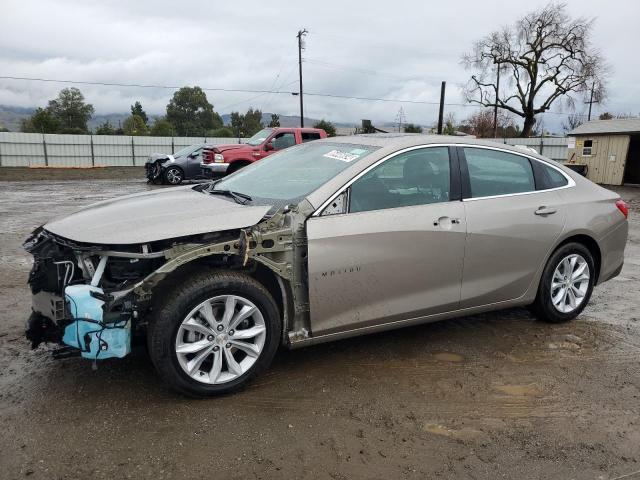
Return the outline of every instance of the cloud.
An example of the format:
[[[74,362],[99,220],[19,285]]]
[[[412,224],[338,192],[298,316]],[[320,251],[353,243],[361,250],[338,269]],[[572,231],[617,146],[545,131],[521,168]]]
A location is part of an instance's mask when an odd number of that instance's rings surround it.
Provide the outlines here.
[[[459,87],[469,77],[458,61],[475,40],[504,24],[511,23],[526,11],[546,4],[546,0],[526,6],[493,0],[448,2],[398,1],[394,3],[346,2],[327,1],[322,4],[248,1],[243,3],[200,1],[177,2],[165,0],[119,1],[4,1],[1,28],[0,70],[4,75],[118,83],[235,88],[297,90],[297,55],[296,32],[304,26],[309,30],[304,55],[304,80],[306,92],[438,102],[441,80],[447,80],[447,103],[462,103]],[[640,35],[633,22],[640,12],[640,4],[632,0],[616,2],[616,7],[604,9],[598,0],[570,0],[568,10],[573,14],[598,15],[593,40],[614,67],[609,103],[602,108],[615,111],[640,112],[639,67],[629,59],[630,45],[640,44]],[[355,123],[366,117],[378,122],[393,121],[401,105],[409,121],[428,125],[437,119],[437,106],[324,98],[307,96],[304,103],[307,116]],[[150,114],[162,114],[173,90],[83,86],[79,87],[98,113],[125,112],[134,101],[140,100]],[[208,92],[208,97],[219,111],[244,110],[250,106],[285,114],[298,114],[298,98],[292,95]],[[64,84],[0,80],[0,104],[39,107],[55,96]],[[473,109],[448,105],[460,120]],[[550,117],[544,124],[559,124],[561,117]]]

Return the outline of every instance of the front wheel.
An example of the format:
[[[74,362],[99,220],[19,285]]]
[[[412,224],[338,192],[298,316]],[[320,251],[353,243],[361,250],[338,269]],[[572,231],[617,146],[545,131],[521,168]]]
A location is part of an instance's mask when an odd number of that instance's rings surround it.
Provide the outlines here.
[[[173,166],[166,169],[164,173],[164,178],[166,183],[172,185],[179,185],[183,181],[184,177],[183,171],[178,167]]]
[[[595,277],[595,267],[592,254],[584,245],[577,243],[568,243],[555,251],[551,256],[546,265],[541,278],[536,299],[532,306],[532,310],[538,318],[554,323],[569,321],[578,316],[587,305],[593,289]]]
[[[195,397],[205,397],[232,392],[241,388],[271,363],[279,344],[281,329],[277,306],[268,291],[259,283],[249,276],[236,272],[212,272],[199,275],[182,285],[158,306],[158,310],[148,329],[148,342],[151,359],[162,379],[174,389],[184,394]]]

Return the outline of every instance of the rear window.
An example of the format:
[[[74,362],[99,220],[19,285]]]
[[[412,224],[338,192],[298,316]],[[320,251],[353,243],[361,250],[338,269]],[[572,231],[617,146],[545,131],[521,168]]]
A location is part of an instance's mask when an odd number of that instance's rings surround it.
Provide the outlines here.
[[[465,155],[468,167],[472,197],[485,197],[535,191],[536,189],[533,171],[530,161],[525,157],[518,155],[489,149],[471,148],[464,148]]]
[[[556,169],[542,162],[535,162],[534,164],[537,171],[538,190],[543,190],[562,187],[568,184],[567,178],[560,172]]]
[[[321,138],[319,133],[315,132],[302,132],[301,134],[303,143],[306,142],[319,139]]]

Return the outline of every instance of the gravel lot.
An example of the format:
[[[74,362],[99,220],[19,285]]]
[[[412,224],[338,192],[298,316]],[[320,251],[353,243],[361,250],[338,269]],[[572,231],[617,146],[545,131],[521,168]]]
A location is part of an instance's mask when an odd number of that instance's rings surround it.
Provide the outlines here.
[[[53,361],[47,346],[31,352],[22,332],[31,305],[26,281],[31,259],[21,248],[22,239],[36,226],[88,203],[149,188],[144,182],[85,171],[70,180],[67,174],[1,170],[0,175],[0,474],[1,479],[150,478],[437,478],[529,478],[590,479],[640,478],[640,298],[640,189],[621,188],[617,191],[631,204],[631,226],[625,266],[621,276],[595,289],[591,304],[576,321],[558,326],[536,322],[523,308],[388,332],[294,351],[281,351],[271,369],[241,394],[197,402],[177,396],[160,384],[144,351],[136,351],[126,359],[104,361],[92,372],[91,363],[78,358]]]

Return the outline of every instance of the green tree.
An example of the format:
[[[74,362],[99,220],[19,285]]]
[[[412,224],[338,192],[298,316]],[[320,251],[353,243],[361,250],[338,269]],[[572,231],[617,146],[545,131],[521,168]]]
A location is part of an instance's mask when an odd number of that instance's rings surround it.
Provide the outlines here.
[[[141,104],[139,101],[135,101],[134,105],[131,105],[131,115],[136,115],[142,118],[146,126],[147,124],[148,126],[148,117],[146,113],[143,109]]]
[[[238,112],[232,112],[230,116],[230,124],[235,136],[240,137],[244,135],[243,128],[244,118],[245,117]]]
[[[279,115],[274,113],[272,114],[271,115],[271,120],[268,126],[271,128],[277,128],[281,126],[280,123]]]
[[[112,124],[107,120],[98,126],[95,132],[96,135],[114,135],[117,133],[116,132]]]
[[[154,136],[158,136],[169,137],[174,135],[174,127],[171,122],[163,118],[158,118],[160,119],[156,119],[150,131],[150,135]]]
[[[314,124],[314,128],[321,129],[325,131],[327,135],[327,136],[332,137],[336,136],[336,128],[334,124],[332,122],[321,119],[321,120],[317,122]]]
[[[137,115],[130,115],[123,123],[123,128],[125,135],[129,135],[138,136],[145,135],[149,132],[143,118]]]
[[[57,133],[88,133],[87,124],[94,112],[94,107],[90,104],[85,103],[84,95],[78,89],[73,87],[61,90],[57,98],[49,101],[47,108],[51,115],[57,119],[59,125]]]
[[[600,120],[610,120],[614,118],[614,117],[611,113],[607,112],[605,112],[599,115],[599,117]]]
[[[166,118],[170,123],[174,125],[176,133],[181,136],[195,136],[202,135],[209,130],[219,128],[223,126],[222,118],[213,110],[213,105],[208,102],[205,92],[201,88],[197,87],[184,87],[175,92],[166,109]]]
[[[234,132],[231,128],[227,127],[220,127],[222,128],[215,129],[208,132],[207,131],[207,136],[217,138],[230,138],[235,136]]]
[[[9,131],[5,126],[4,124],[0,123],[0,132],[9,132]]]
[[[405,133],[422,133],[423,131],[422,127],[419,127],[421,126],[410,123],[409,123],[405,125],[404,130]]]
[[[32,133],[57,133],[60,127],[60,121],[53,115],[49,109],[37,108],[35,112],[27,119],[22,120],[21,127],[21,132]]]
[[[259,131],[264,128],[262,121],[262,114],[261,110],[251,108],[250,107],[243,117],[243,126],[246,136],[252,136]]]
[[[260,110],[249,108],[245,114],[241,114],[238,112],[231,112],[230,124],[235,136],[243,137],[250,137],[265,127],[262,122],[262,113]]]

